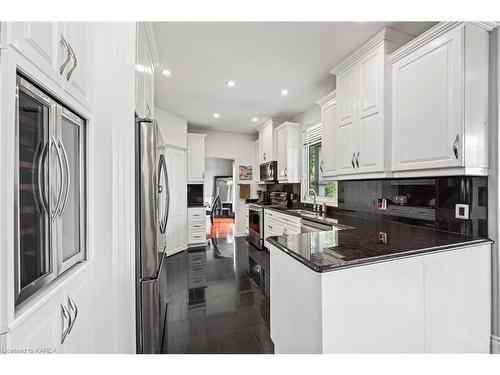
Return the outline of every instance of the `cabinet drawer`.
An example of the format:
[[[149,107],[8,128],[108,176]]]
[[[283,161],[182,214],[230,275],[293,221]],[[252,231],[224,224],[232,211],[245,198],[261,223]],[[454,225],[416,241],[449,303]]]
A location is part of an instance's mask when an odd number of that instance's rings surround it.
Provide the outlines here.
[[[191,231],[199,231],[206,230],[206,224],[204,221],[200,221],[198,222],[190,222],[188,225],[188,229]]]
[[[188,285],[189,289],[196,288],[206,287],[207,286],[207,282],[206,275],[201,275],[199,276],[193,277],[189,277],[188,281]]]
[[[204,231],[191,231],[191,229],[188,233],[188,243],[201,243],[205,242],[206,238],[206,235]]]
[[[199,208],[188,208],[188,220],[189,222],[193,222],[197,221],[197,222],[201,221],[205,221],[206,211],[205,207],[201,207]]]

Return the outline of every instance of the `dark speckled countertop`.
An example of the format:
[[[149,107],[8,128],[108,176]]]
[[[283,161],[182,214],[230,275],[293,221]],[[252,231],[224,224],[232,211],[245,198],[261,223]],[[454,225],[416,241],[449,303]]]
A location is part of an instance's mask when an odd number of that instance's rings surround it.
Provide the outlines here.
[[[367,218],[346,214],[335,214],[329,216],[330,222],[335,221],[342,226],[354,227],[349,229],[285,235],[281,236],[269,237],[269,242],[316,272],[323,272],[352,267],[364,264],[375,263],[392,259],[436,252],[483,243],[492,243],[490,239],[469,236],[440,231],[430,228],[373,218]]]

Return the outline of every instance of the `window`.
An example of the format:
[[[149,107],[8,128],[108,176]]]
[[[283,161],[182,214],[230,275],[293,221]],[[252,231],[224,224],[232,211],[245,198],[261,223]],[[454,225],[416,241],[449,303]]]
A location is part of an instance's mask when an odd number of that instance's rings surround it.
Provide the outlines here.
[[[302,198],[303,202],[311,203],[313,200],[307,193],[309,189],[313,189],[317,195],[317,202],[330,204],[336,206],[337,204],[337,181],[328,181],[323,178],[321,170],[322,152],[322,124],[318,123],[303,129],[303,176],[301,189],[303,193]]]

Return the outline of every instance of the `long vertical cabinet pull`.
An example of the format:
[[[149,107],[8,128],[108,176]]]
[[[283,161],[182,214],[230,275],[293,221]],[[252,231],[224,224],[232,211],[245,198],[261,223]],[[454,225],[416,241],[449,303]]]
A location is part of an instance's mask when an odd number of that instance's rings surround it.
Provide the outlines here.
[[[72,320],[71,315],[68,310],[64,304],[61,304],[61,311],[63,319],[63,326],[63,331],[61,335],[61,344],[63,344],[70,330],[70,327],[72,327]],[[67,323],[67,324],[64,323],[68,322]]]
[[[459,141],[459,135],[457,134],[454,142],[453,143],[452,148],[456,159],[459,159],[458,149]]]
[[[70,321],[69,330],[68,329],[68,334],[70,334],[76,321],[78,314],[78,309],[76,304],[73,299],[69,296],[68,297],[68,303],[70,311],[70,312],[73,311],[74,315]]]
[[[69,162],[66,150],[62,141],[59,138],[59,146],[62,150],[62,154],[64,157],[66,173],[65,174],[65,191],[64,198],[58,213],[58,216],[61,216],[66,206],[67,201],[69,194],[71,179],[71,174],[70,169]]]
[[[66,56],[65,60],[62,65],[61,65],[59,70],[59,74],[62,75],[66,67],[70,60],[71,56],[70,48],[68,43],[62,34],[60,37],[60,43],[62,44],[66,51]]]
[[[69,48],[71,55],[73,58],[73,65],[69,72],[67,73],[66,80],[69,81],[74,71],[78,64],[78,60],[71,45],[71,44],[68,43]]]
[[[58,196],[56,204],[54,211],[51,212],[51,218],[53,221],[56,217],[60,206],[63,193],[63,177],[64,173],[62,160],[57,143],[54,137],[52,135],[51,140],[51,146],[54,146],[57,155],[59,168],[60,168],[61,176],[61,180],[60,185],[58,191]]]

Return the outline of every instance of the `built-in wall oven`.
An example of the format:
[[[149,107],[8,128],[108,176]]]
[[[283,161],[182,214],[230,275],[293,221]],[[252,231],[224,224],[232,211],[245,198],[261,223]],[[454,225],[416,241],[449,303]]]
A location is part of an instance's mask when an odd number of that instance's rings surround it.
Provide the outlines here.
[[[264,229],[263,225],[264,217],[264,210],[262,206],[253,204],[249,204],[249,238],[248,236],[250,242],[259,249],[263,249],[263,243]]]
[[[19,74],[17,78],[16,119],[15,219],[15,302],[19,304],[53,279],[86,257],[85,231],[85,125],[86,121],[68,108],[54,100],[48,93]]]

